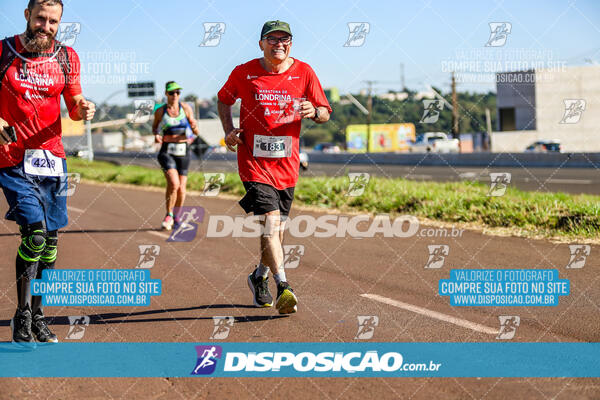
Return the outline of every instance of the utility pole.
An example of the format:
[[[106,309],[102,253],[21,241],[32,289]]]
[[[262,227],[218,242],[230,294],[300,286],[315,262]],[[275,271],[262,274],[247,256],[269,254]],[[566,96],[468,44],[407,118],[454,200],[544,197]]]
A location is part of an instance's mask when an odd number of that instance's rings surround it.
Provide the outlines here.
[[[375,81],[370,80],[366,81],[366,82],[368,86],[368,91],[367,108],[368,112],[367,117],[367,153],[371,152],[371,133],[372,111],[372,87],[375,82]]]
[[[401,89],[404,93],[406,91],[405,80],[404,67],[404,63],[400,63],[400,75]]]
[[[451,76],[452,106],[452,132],[453,138],[459,139],[460,130],[459,127],[459,119],[458,102],[457,97],[455,76],[453,71]]]

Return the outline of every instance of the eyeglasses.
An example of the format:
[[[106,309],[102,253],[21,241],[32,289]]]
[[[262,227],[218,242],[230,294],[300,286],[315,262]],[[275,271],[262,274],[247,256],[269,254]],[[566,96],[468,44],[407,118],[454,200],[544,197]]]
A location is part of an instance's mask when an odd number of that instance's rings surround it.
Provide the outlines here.
[[[269,45],[276,45],[280,42],[284,45],[288,45],[292,42],[292,37],[290,36],[286,36],[278,38],[278,37],[271,36],[267,36],[266,39]]]
[[[176,94],[179,95],[181,94],[181,91],[180,90],[176,90],[174,91],[170,91],[166,93],[171,96],[172,96]]]

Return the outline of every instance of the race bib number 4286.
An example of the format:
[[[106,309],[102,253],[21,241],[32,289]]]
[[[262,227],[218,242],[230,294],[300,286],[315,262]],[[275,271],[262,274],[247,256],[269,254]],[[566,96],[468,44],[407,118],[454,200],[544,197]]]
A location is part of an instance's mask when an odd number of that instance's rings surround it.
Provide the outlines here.
[[[33,149],[28,149],[25,151],[24,162],[24,172],[29,175],[48,176],[59,176],[63,175],[63,162],[61,158],[54,155],[49,150]]]

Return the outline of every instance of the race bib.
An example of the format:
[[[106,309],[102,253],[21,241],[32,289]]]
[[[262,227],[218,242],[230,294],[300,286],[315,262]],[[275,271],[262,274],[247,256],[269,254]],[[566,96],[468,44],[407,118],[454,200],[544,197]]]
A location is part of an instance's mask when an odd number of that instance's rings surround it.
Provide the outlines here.
[[[168,143],[167,149],[167,153],[174,156],[186,156],[187,152],[187,143]]]
[[[274,136],[254,135],[254,142],[253,153],[254,157],[278,158],[282,158],[291,156],[292,144],[292,136]]]
[[[54,155],[49,150],[33,149],[28,149],[25,151],[24,162],[24,172],[29,175],[46,176],[59,176],[63,175],[63,162],[61,158]]]

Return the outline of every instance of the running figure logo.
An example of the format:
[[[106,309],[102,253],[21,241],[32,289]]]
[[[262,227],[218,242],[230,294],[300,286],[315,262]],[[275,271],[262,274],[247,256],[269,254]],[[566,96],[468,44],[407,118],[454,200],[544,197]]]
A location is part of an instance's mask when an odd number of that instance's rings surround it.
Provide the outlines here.
[[[449,255],[449,245],[428,245],[429,255],[428,261],[425,266],[426,269],[438,269],[443,267],[445,261],[445,257]]]
[[[70,327],[65,339],[70,340],[78,340],[83,338],[86,328],[89,326],[90,318],[89,316],[68,316]]]
[[[568,269],[579,269],[584,267],[587,258],[590,254],[591,250],[591,245],[586,245],[576,244],[574,245],[569,245],[570,253],[570,259],[566,267]]]
[[[496,339],[503,340],[508,340],[512,339],[515,335],[517,328],[520,324],[520,316],[499,316],[500,324],[500,329]]]
[[[145,123],[149,121],[151,115],[153,115],[155,103],[154,100],[148,99],[135,99],[134,102],[135,113],[131,119],[131,123]]]
[[[213,316],[214,329],[209,339],[218,340],[223,340],[227,338],[234,323],[234,316]]]
[[[360,196],[363,194],[370,179],[370,173],[348,173],[348,175],[350,182],[348,190],[346,196],[351,197],[355,197]]]
[[[375,327],[377,327],[379,322],[378,316],[357,316],[358,322],[358,330],[356,335],[354,339],[363,340],[368,340],[372,338],[374,333]]]
[[[444,104],[441,100],[437,99],[424,99],[423,101],[424,111],[420,123],[435,123],[438,121],[441,111],[443,110]]]
[[[160,253],[160,245],[138,245],[140,254],[136,268],[144,269],[148,269],[153,267],[155,263],[156,259]]]
[[[225,173],[204,173],[204,181],[203,196],[211,197],[216,196],[219,194],[221,186],[225,181]]]
[[[222,36],[225,32],[225,26],[226,26],[224,22],[205,22],[203,24],[205,32],[203,40],[199,46],[200,47],[214,47],[219,45]]]
[[[81,177],[79,173],[65,173],[60,176],[60,188],[57,194],[57,196],[69,197],[74,195],[77,185],[80,183]]]
[[[56,40],[62,43],[63,45],[72,47],[75,43],[77,37],[81,31],[81,24],[77,22],[64,22],[59,24],[59,31],[57,35]]]
[[[490,173],[490,177],[491,181],[490,188],[487,194],[488,197],[499,197],[504,195],[511,181],[511,173],[506,172],[504,173]]]
[[[196,351],[198,357],[196,365],[191,375],[207,375],[211,374],[215,371],[217,364],[217,359],[220,359],[222,355],[222,346],[208,346],[204,345],[202,346],[195,346]]]
[[[284,269],[293,269],[298,267],[300,262],[301,257],[305,254],[305,249],[304,245],[283,245],[284,255]]]
[[[366,22],[349,22],[348,24],[349,34],[348,38],[343,47],[358,47],[362,46],[365,42],[367,34],[370,32],[370,23]]]
[[[175,225],[172,233],[167,240],[169,242],[188,242],[193,240],[197,234],[199,225],[203,220],[204,214],[204,210],[202,207],[192,206],[193,207],[186,206],[182,207],[174,207],[174,215],[179,219],[179,223]]]
[[[508,22],[489,22],[490,31],[490,35],[489,39],[485,45],[487,47],[500,47],[504,46],[507,40],[508,34],[510,34],[512,29],[512,24]]]
[[[284,124],[293,122],[293,121],[301,119],[300,112],[300,106],[302,102],[306,100],[306,98],[293,98],[292,101],[278,100],[278,109],[277,113],[278,115],[275,121],[277,123]],[[266,112],[265,110],[265,115],[267,115]],[[271,113],[269,111],[269,116]]]
[[[564,99],[565,110],[563,117],[559,123],[562,124],[573,124],[578,123],[582,116],[586,108],[586,101],[583,99]]]

